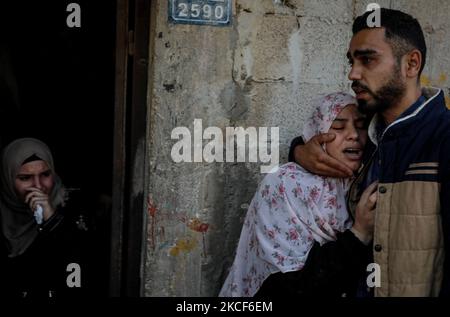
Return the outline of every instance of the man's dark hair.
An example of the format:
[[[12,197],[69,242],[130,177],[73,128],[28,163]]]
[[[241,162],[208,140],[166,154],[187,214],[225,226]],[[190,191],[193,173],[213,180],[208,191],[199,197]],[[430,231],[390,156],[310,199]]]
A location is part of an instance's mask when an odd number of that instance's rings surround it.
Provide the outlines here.
[[[422,57],[422,62],[419,74],[419,78],[425,65],[426,57],[426,45],[422,29],[418,21],[410,15],[400,11],[391,9],[381,8],[380,13],[381,20],[380,23],[381,27],[385,28],[385,34],[386,40],[392,47],[394,56],[400,61],[401,57],[414,49],[420,50]],[[362,30],[372,28],[367,25],[367,17],[374,12],[372,11],[368,11],[356,18],[353,24],[352,30],[354,35]]]

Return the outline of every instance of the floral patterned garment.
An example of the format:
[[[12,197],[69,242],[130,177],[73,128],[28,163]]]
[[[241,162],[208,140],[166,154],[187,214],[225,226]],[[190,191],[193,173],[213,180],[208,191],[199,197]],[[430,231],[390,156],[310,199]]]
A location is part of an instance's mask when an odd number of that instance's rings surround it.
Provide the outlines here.
[[[253,198],[245,219],[233,265],[219,295],[227,297],[238,296],[242,297],[254,295],[268,276],[274,273],[301,270],[305,263],[309,252],[315,241],[322,244],[336,239],[336,232],[341,232],[351,227],[352,221],[346,209],[345,197],[352,179],[342,179],[328,178],[312,174],[295,163],[287,163],[279,168],[276,172],[266,175]],[[350,104],[356,104],[356,100],[351,95],[343,93],[334,93],[318,99],[318,105],[310,118],[304,126],[302,136],[305,142],[320,133],[328,132],[333,121],[344,107]]]

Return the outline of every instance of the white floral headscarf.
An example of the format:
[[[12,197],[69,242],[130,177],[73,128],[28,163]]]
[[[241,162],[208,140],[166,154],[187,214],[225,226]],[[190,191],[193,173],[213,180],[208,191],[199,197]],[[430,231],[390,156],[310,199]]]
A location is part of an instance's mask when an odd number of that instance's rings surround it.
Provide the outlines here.
[[[301,270],[315,241],[321,244],[335,240],[337,232],[341,232],[351,227],[352,221],[346,209],[345,199],[351,179],[328,178],[312,174],[295,163],[287,163],[279,168],[277,172],[267,175],[260,185],[252,201],[246,216],[233,265],[219,295],[228,297],[235,296],[254,296],[266,278],[271,274],[278,272],[285,272]],[[311,117],[304,126],[302,136],[305,141],[320,133],[328,132],[334,119],[348,104],[356,104],[355,98],[345,93],[333,93],[317,100],[318,104]]]

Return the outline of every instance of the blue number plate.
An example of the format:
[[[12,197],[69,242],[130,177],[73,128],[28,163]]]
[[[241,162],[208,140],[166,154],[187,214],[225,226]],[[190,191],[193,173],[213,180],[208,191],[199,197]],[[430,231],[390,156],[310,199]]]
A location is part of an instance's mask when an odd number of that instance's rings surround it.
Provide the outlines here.
[[[230,25],[232,13],[232,0],[169,0],[169,21],[174,23],[197,24],[201,24],[219,26],[225,26]]]

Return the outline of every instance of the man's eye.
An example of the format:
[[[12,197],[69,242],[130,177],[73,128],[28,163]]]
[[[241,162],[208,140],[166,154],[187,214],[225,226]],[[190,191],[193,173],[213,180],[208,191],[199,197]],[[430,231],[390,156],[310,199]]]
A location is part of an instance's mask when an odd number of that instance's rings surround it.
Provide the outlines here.
[[[21,181],[26,181],[30,179],[30,177],[28,176],[18,176],[17,178]]]
[[[42,176],[47,177],[51,176],[51,172],[46,172],[42,173]]]
[[[335,130],[343,130],[344,128],[345,127],[337,126],[332,126],[331,128]]]
[[[367,57],[362,57],[361,60],[364,65],[371,64],[369,63],[373,60],[371,58]]]

